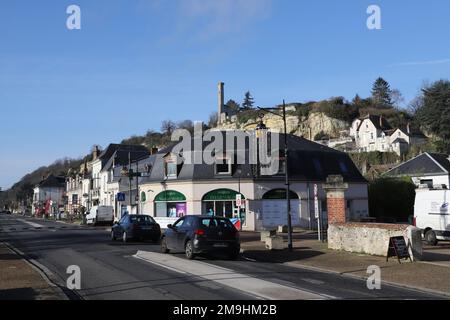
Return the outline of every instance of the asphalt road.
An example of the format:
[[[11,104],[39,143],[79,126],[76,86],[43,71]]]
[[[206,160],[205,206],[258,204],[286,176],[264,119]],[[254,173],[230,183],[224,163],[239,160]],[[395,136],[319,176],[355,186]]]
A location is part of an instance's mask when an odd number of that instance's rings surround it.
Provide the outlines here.
[[[114,242],[110,241],[108,228],[75,226],[57,222],[12,215],[0,215],[0,242],[5,242],[22,251],[28,258],[33,259],[43,266],[50,279],[60,286],[71,299],[117,299],[121,300],[134,299],[167,300],[243,300],[276,298],[310,299],[440,299],[445,297],[419,291],[383,284],[381,290],[368,290],[365,281],[340,275],[290,267],[278,264],[249,261],[243,256],[236,261],[230,261],[217,257],[213,259],[199,257],[194,262],[186,260],[182,254],[175,254],[166,256],[159,253],[159,246],[151,243],[130,243],[124,244],[119,241]],[[81,290],[73,291],[66,289],[67,269],[71,265],[78,265],[81,270]],[[135,257],[138,252],[148,252],[146,260]]]

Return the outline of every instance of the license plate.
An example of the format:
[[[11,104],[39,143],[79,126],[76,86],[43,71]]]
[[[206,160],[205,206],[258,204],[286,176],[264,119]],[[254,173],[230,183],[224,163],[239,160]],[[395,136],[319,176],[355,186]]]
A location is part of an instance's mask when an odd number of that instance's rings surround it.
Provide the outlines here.
[[[215,244],[212,246],[217,247],[226,247],[229,245],[225,243],[217,243],[219,244]]]
[[[145,230],[150,230],[153,228],[151,227],[143,227],[140,229]]]

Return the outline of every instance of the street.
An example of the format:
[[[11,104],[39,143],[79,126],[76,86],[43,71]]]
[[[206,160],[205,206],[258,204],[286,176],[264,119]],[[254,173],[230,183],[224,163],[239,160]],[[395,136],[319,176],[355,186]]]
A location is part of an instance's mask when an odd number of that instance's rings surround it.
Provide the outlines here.
[[[109,237],[108,227],[86,227],[13,215],[0,215],[0,243],[4,241],[41,265],[50,279],[63,289],[70,299],[116,299],[120,300],[139,299],[162,300],[227,300],[260,299],[438,299],[443,297],[413,290],[383,284],[381,290],[368,290],[365,281],[339,275],[286,266],[280,264],[251,261],[243,255],[236,261],[223,260],[219,258],[209,259],[199,257],[193,261],[186,260],[183,254],[164,255],[160,253],[159,245],[151,243],[132,243],[112,242]],[[81,270],[81,289],[74,292],[66,289],[67,269],[71,265],[78,265]]]

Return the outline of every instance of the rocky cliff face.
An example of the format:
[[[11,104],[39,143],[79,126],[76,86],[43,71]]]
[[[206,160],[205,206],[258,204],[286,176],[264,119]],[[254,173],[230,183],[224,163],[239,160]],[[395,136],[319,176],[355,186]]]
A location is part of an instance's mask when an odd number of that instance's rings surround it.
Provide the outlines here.
[[[317,112],[311,112],[308,117],[300,117],[296,115],[287,115],[287,129],[288,133],[297,135],[312,140],[317,134],[322,132],[328,135],[332,138],[338,138],[340,131],[348,130],[350,126],[348,122],[332,118],[323,113]],[[251,129],[255,128],[259,119],[251,119],[244,123],[239,123],[236,117],[232,117],[231,119],[219,125],[219,129]],[[267,113],[262,120],[265,125],[272,130],[277,130],[280,132],[284,132],[283,120],[281,117]]]

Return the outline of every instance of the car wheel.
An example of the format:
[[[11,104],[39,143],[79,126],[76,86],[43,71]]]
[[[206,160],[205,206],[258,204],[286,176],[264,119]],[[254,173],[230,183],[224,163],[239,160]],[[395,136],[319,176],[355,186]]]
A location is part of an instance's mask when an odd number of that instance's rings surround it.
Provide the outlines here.
[[[115,237],[114,231],[111,231],[111,240],[114,241],[116,240],[116,235]]]
[[[228,254],[230,260],[235,260],[239,257],[240,251],[241,250],[234,250],[230,252],[229,255]]]
[[[428,230],[425,234],[425,239],[427,243],[428,244],[432,246],[436,246],[438,242],[436,235],[436,233],[432,230]]]
[[[153,238],[152,241],[152,242],[156,244],[159,243],[160,239],[160,237],[155,237],[157,238]]]
[[[194,250],[192,241],[190,240],[186,242],[185,249],[185,254],[188,259],[191,260],[195,258]]]
[[[162,238],[161,243],[161,252],[164,253],[169,253],[170,251],[167,246],[166,238],[164,238],[166,237]]]
[[[126,232],[123,232],[122,239],[123,243],[127,243],[128,241],[128,237]]]

